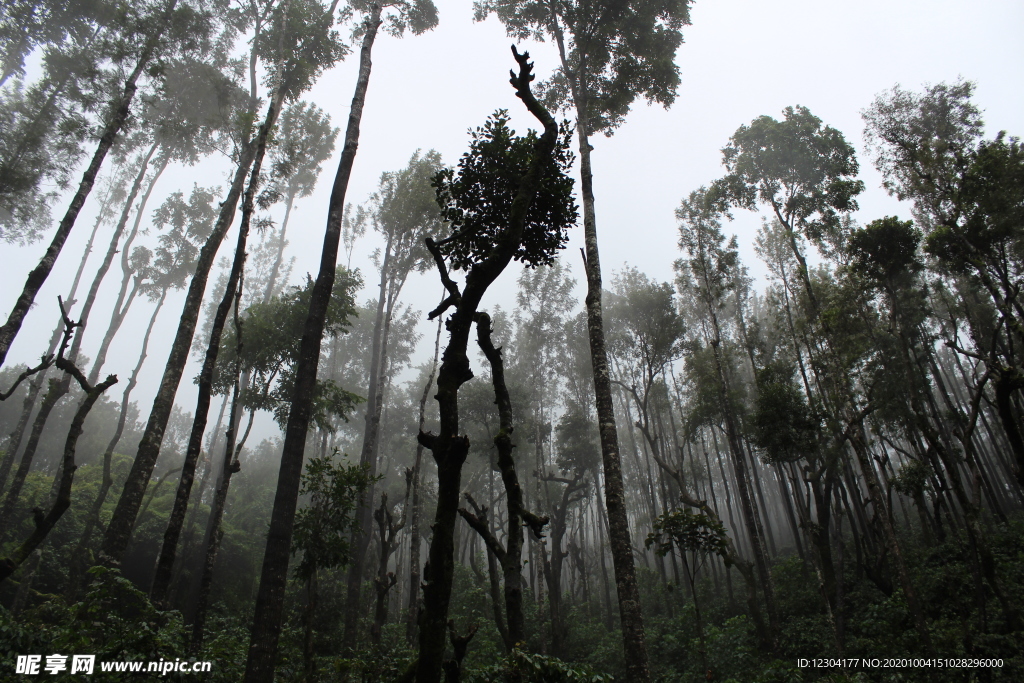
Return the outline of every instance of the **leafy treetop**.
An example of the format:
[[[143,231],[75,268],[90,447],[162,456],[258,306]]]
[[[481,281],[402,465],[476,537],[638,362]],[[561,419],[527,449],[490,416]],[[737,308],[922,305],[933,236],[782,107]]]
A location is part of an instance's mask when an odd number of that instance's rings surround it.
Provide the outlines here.
[[[768,205],[787,229],[801,233],[818,245],[842,226],[841,216],[859,208],[854,198],[864,189],[864,183],[856,178],[859,168],[854,149],[837,129],[825,125],[804,106],[785,108],[782,122],[764,114],[739,128],[722,151],[728,174],[714,184],[713,190],[722,193],[732,205],[754,210],[759,202]]]
[[[436,244],[450,260],[453,268],[467,270],[490,253],[498,236],[507,231],[512,206],[522,178],[529,168],[538,136],[531,129],[526,136],[518,136],[508,125],[509,116],[507,110],[499,110],[489,118],[483,127],[471,132],[471,149],[460,158],[457,172],[450,168],[443,169],[434,178],[433,183],[443,218],[452,226],[453,234]],[[573,179],[566,174],[574,161],[569,146],[572,130],[566,122],[562,124],[552,157],[542,162],[539,190],[529,209],[522,238],[513,258],[530,267],[551,264],[568,239],[567,230],[576,224],[578,210],[572,195]]]
[[[695,513],[687,509],[677,509],[660,515],[653,523],[653,529],[645,541],[645,546],[650,549],[653,545],[657,554],[663,556],[675,549],[682,553],[691,553],[697,557],[717,554],[726,559],[729,555],[727,533],[722,523],[702,513]]]
[[[683,41],[682,27],[690,24],[689,10],[690,0],[616,0],[604,2],[561,0],[481,0],[473,4],[478,22],[494,12],[506,27],[508,35],[520,40],[554,38],[565,51],[565,68],[558,69],[551,78],[537,86],[540,97],[549,108],[563,110],[576,107],[588,135],[599,131],[609,135],[622,124],[633,102],[641,96],[649,102],[668,106],[673,103],[680,80],[674,54]]]

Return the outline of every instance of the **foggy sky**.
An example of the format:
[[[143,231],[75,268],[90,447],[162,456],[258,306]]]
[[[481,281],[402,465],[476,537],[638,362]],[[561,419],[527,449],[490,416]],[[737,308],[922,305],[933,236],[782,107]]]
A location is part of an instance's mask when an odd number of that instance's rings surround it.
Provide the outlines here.
[[[597,221],[605,283],[625,262],[662,281],[673,279],[672,262],[678,257],[674,210],[687,193],[723,174],[720,150],[737,127],[764,113],[779,118],[783,107],[800,104],[841,132],[857,147],[865,189],[856,218],[862,223],[890,214],[910,219],[909,207],[887,196],[863,146],[861,113],[877,94],[897,84],[918,92],[924,84],[965,78],[977,82],[974,103],[982,109],[988,138],[1005,129],[1011,135],[1024,135],[1024,3],[1008,0],[981,0],[971,3],[929,0],[866,0],[856,3],[786,0],[770,3],[733,0],[697,1],[677,59],[682,79],[677,100],[669,110],[639,102],[614,137],[593,139]],[[508,108],[517,131],[536,126],[509,87],[510,42],[497,19],[474,24],[470,1],[436,0],[441,20],[437,29],[423,36],[377,37],[358,154],[346,201],[360,204],[375,189],[381,172],[402,169],[415,149],[437,149],[451,165],[468,146],[467,129],[480,125],[494,109]],[[8,364],[34,362],[43,351],[57,318],[55,295],[66,294],[96,214],[94,191],[8,356]],[[293,284],[306,272],[317,273],[328,199],[340,149],[340,138],[334,159],[326,164],[315,194],[298,202],[289,227],[289,256],[296,256]],[[181,291],[168,298],[134,397],[145,420],[166,359],[184,298]],[[343,135],[357,67],[357,53],[321,78],[305,97],[328,112]],[[46,248],[50,236],[27,249],[0,243],[0,311],[7,316],[27,274]],[[105,370],[128,380],[151,308],[147,302],[138,302],[115,341]],[[168,168],[150,201],[148,214],[172,191],[191,189],[192,183],[226,186],[227,161],[210,159],[194,169]],[[120,278],[116,263],[105,282],[82,350],[91,357],[98,346]],[[761,220],[753,213],[740,212],[724,230],[739,237],[742,259],[755,277],[765,273],[750,247]],[[424,312],[436,305],[441,289],[435,272],[411,277],[402,298]],[[504,273],[485,298],[483,308],[514,307],[517,265]],[[361,267],[368,286],[358,298],[361,303],[371,296],[375,278],[369,256],[380,242],[369,234],[356,246],[352,265]],[[542,79],[558,60],[551,44],[527,44]],[[176,401],[188,412],[194,409],[196,363],[186,369]],[[582,225],[573,232],[565,257],[581,283]],[[79,292],[87,288],[113,227],[100,233]],[[268,418],[250,437],[249,446],[278,431]],[[432,334],[425,323],[418,361],[428,356]],[[234,230],[225,239],[219,256],[230,256]],[[55,221],[64,213],[66,199],[54,205]]]

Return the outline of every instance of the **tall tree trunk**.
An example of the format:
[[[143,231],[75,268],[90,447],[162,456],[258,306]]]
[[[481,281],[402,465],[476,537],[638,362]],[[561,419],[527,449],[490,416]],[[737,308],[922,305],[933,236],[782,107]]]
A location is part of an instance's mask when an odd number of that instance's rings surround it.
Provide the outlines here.
[[[605,626],[610,632],[614,627],[614,618],[611,593],[611,582],[608,575],[605,559],[605,553],[603,543],[598,543],[599,564],[601,569],[605,614]],[[610,536],[607,532],[607,516],[603,506],[604,497],[601,492],[602,487],[598,487],[595,497],[597,506],[599,527],[598,532],[598,538],[602,539]]]
[[[165,288],[152,314],[145,333],[140,356],[123,393],[116,429],[103,454],[103,474],[100,488],[91,508],[82,533],[72,557],[67,590],[65,594],[69,603],[75,600],[81,581],[82,572],[86,564],[89,547],[94,529],[100,524],[100,513],[113,482],[111,471],[111,463],[114,450],[122,437],[127,418],[130,395],[137,384],[137,378],[147,357],[148,344],[156,320],[168,293]]]
[[[283,99],[283,89],[279,86],[274,94],[256,140],[256,152],[243,202],[241,222],[233,262],[224,294],[214,316],[209,343],[199,377],[197,402],[192,428],[181,475],[154,573],[150,596],[155,605],[165,605],[179,540],[186,514],[192,485],[206,427],[212,395],[212,385],[223,329],[236,298],[246,257],[246,246],[262,164],[270,132],[274,124]]]
[[[577,130],[580,140],[581,180],[584,212],[586,267],[588,289],[586,299],[588,325],[605,482],[605,502],[608,515],[610,540],[622,626],[628,683],[644,683],[650,680],[644,625],[634,564],[627,514],[604,333],[602,307],[602,285],[596,229],[589,140],[580,119]]]
[[[913,621],[927,653],[932,654],[934,650],[921,606],[907,570],[903,555],[888,508],[885,502],[877,474],[871,462],[861,433],[862,425],[854,423],[848,433],[852,448],[855,454],[870,495],[871,501],[881,525],[885,541],[893,561]]]
[[[14,431],[10,434],[7,449],[0,467],[0,492],[4,491],[11,470],[25,433],[43,383],[48,373],[49,368],[44,368],[35,375],[30,383],[27,395],[23,402],[22,412]],[[61,328],[57,328],[46,355],[52,356],[59,341]]]
[[[126,82],[119,100],[113,105],[91,161],[83,175],[78,188],[50,244],[39,263],[29,274],[22,292],[19,296],[7,321],[0,329],[0,368],[4,363],[8,351],[39,291],[49,275],[92,188],[103,161],[128,117],[132,101],[136,92],[138,79],[147,67],[157,49],[163,30],[169,25],[177,0],[168,0],[162,20],[147,41],[133,70]]]
[[[234,322],[236,337],[236,361],[232,372],[234,377],[231,408],[225,440],[224,452],[203,543],[203,561],[201,577],[197,585],[195,605],[192,615],[192,632],[189,645],[190,652],[197,652],[203,643],[205,632],[205,620],[212,586],[213,574],[222,536],[221,524],[232,475],[240,470],[238,458],[239,449],[236,445],[236,436],[243,396],[240,391],[240,359],[243,341],[243,327],[239,317],[239,307],[241,296],[241,288],[235,294]]]
[[[6,533],[11,529],[15,509],[21,490],[28,475],[45,424],[51,411],[61,396],[65,394],[68,389],[61,389],[63,383],[62,379],[50,378],[47,392],[44,396],[42,403],[34,421],[24,453],[6,494],[3,506],[0,510],[0,540],[5,540]]]
[[[197,524],[198,516],[211,473],[214,472],[214,454],[218,452],[221,429],[227,405],[231,400],[232,391],[224,395],[218,414],[218,418],[213,430],[208,436],[205,463],[194,505],[190,506],[185,526],[185,532],[182,543],[182,560],[178,562],[172,580],[173,592],[172,605],[182,605],[186,600],[188,591],[184,587],[183,574],[194,578],[200,569],[197,565],[200,560],[197,556],[201,549],[193,543]]]
[[[549,605],[551,621],[551,655],[560,658],[564,657],[568,626],[563,620],[562,605],[562,583],[564,559],[570,554],[562,549],[566,531],[569,507],[580,500],[572,495],[578,493],[585,484],[580,482],[581,476],[578,472],[573,479],[552,478],[551,480],[565,484],[559,504],[554,508],[550,526],[551,550],[551,560],[545,563],[545,572],[549,590]]]
[[[521,178],[509,214],[508,225],[497,238],[489,254],[469,269],[463,291],[450,279],[443,256],[434,241],[428,238],[425,243],[433,255],[449,297],[431,313],[431,318],[443,314],[453,305],[455,310],[446,323],[450,336],[439,373],[437,398],[440,416],[439,434],[420,433],[417,438],[431,451],[438,468],[438,491],[434,525],[423,589],[424,607],[420,617],[419,658],[415,666],[417,683],[439,683],[442,673],[446,640],[445,635],[454,574],[454,537],[460,491],[461,470],[469,449],[468,438],[459,434],[458,392],[461,385],[473,377],[467,354],[468,337],[482,297],[487,289],[508,265],[521,242],[529,209],[539,188],[541,163],[551,157],[555,147],[558,131],[556,122],[530,92],[529,84],[533,77],[528,54],[520,54],[512,48],[520,67],[519,74],[511,79],[518,95],[534,116],[544,124],[544,132],[534,145],[534,153],[527,171]]]
[[[627,683],[646,683],[650,678],[644,625],[635,570],[626,506],[603,322],[602,301],[602,280],[597,235],[589,136],[589,105],[586,91],[570,76],[573,99],[577,114],[577,133],[579,140],[581,191],[584,212],[585,266],[587,281],[586,308],[601,446],[610,541],[621,618]],[[575,73],[569,66],[560,27],[556,32],[563,73],[569,75]]]
[[[107,251],[95,275],[82,307],[68,358],[72,364],[76,363],[81,347],[86,326],[101,285],[118,250],[118,243],[125,227],[131,207],[143,182],[149,161],[156,148],[155,143],[142,161],[140,169],[130,190],[118,223],[113,234]],[[30,438],[0,514],[0,529],[6,528],[34,457],[38,443],[50,413],[63,396],[70,391],[72,375],[66,372],[59,381],[52,381],[35,420]],[[94,379],[87,384],[94,385]]]
[[[244,680],[248,683],[269,683],[274,677],[274,662],[283,619],[284,598],[293,526],[312,400],[320,356],[325,318],[334,282],[346,192],[358,145],[359,131],[371,69],[372,47],[381,22],[381,4],[373,2],[364,26],[358,78],[351,106],[344,145],[330,200],[320,269],[310,297],[310,307],[302,338],[278,481],[254,614]]]
[[[371,476],[376,474],[376,448],[383,400],[382,381],[382,363],[383,347],[386,343],[384,336],[387,296],[392,250],[392,243],[389,237],[381,264],[377,307],[373,330],[366,410],[364,417],[364,431],[359,463],[368,468]],[[358,529],[353,540],[354,547],[349,570],[344,625],[343,647],[350,651],[356,648],[357,629],[360,613],[360,597],[365,567],[365,558],[372,534],[372,503],[374,488],[371,484],[363,493],[357,509]]]
[[[32,592],[32,586],[39,567],[41,564],[45,542],[33,551],[28,561],[22,565],[23,569],[21,573],[19,585],[13,602],[10,608],[10,613],[16,617],[21,613],[27,604]]]
[[[0,492],[4,489],[12,466],[19,449],[48,370],[47,368],[34,376],[23,404],[23,409],[14,431],[10,435],[7,449],[0,467]],[[99,228],[105,216],[113,192],[108,191],[104,199],[83,253],[70,290],[65,300],[65,305],[70,308],[77,303],[75,297]],[[46,355],[51,356],[56,352],[64,327],[61,319],[53,330]]]
[[[1014,472],[1019,486],[1024,487],[1024,437],[1021,432],[1020,425],[1020,418],[1015,413],[1012,403],[1012,396],[1015,391],[1019,391],[1021,382],[1015,377],[1020,374],[1009,371],[999,371],[995,381],[995,393],[997,413],[1002,424],[1014,458]]]
[[[228,194],[221,206],[221,211],[214,229],[200,251],[194,274],[190,282],[183,310],[168,359],[138,451],[105,535],[102,550],[109,563],[119,563],[128,545],[137,514],[158,456],[164,434],[172,409],[175,395],[188,358],[209,275],[221,243],[233,220],[247,173],[256,153],[256,144],[248,141],[243,147]]]
[[[285,213],[278,238],[278,248],[268,281],[263,296],[263,302],[266,303],[272,298],[277,288],[277,281],[279,277],[283,258],[284,250],[287,243],[286,236],[290,216],[295,198],[295,192],[289,192],[287,196]]]
[[[317,603],[317,570],[314,565],[307,582],[307,600],[304,629],[304,644],[303,653],[305,682],[312,683],[315,679],[315,675],[314,620]]]
[[[406,524],[412,481],[412,470],[406,470],[406,478],[407,486],[404,511],[400,520],[396,525],[392,512],[387,504],[387,493],[381,493],[381,506],[374,512],[374,518],[377,523],[380,546],[377,575],[374,581],[376,592],[376,603],[373,624],[371,628],[371,640],[376,645],[380,645],[383,626],[387,622],[388,610],[388,600],[391,590],[397,583],[397,563],[395,572],[387,572],[390,557],[398,547],[396,536]]]
[[[420,485],[422,477],[422,464],[423,444],[417,442],[413,472],[410,532],[410,585],[408,607],[406,637],[409,644],[415,641],[419,610],[420,568],[420,548],[421,542],[420,519]],[[439,354],[439,344],[443,320],[439,316],[435,344],[435,350],[430,374],[424,388],[419,404],[418,432],[424,431],[426,402],[435,379]]]

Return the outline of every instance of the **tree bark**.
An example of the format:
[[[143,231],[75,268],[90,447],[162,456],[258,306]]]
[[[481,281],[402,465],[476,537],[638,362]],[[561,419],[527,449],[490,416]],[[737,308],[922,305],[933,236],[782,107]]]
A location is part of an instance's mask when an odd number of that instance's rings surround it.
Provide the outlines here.
[[[203,643],[205,632],[205,619],[212,587],[213,574],[223,532],[220,527],[232,475],[240,470],[238,458],[239,449],[236,445],[236,432],[239,422],[238,418],[242,400],[239,381],[241,352],[243,341],[243,329],[238,313],[241,291],[237,291],[235,295],[234,322],[236,337],[236,360],[234,370],[234,383],[223,457],[202,547],[204,551],[201,577],[197,585],[195,605],[192,615],[192,632],[189,645],[190,652],[197,652]]]
[[[256,151],[247,188],[243,199],[242,216],[233,262],[224,294],[214,316],[209,343],[199,377],[197,402],[193,423],[180,478],[154,573],[150,594],[151,599],[156,605],[165,606],[179,539],[187,511],[191,489],[206,427],[212,395],[213,377],[220,348],[221,336],[239,286],[246,257],[246,246],[262,164],[270,132],[274,124],[283,99],[283,93],[280,85],[272,99],[256,140]]]
[[[410,645],[415,641],[419,610],[420,568],[420,547],[421,543],[420,520],[420,484],[422,476],[422,463],[423,445],[417,442],[413,473],[411,518],[410,527],[410,586],[408,606],[406,637]],[[439,317],[435,343],[435,351],[430,374],[424,388],[419,404],[418,433],[424,431],[426,402],[435,379],[439,354],[439,344],[443,320]]]
[[[296,371],[296,380],[286,433],[276,492],[256,602],[244,679],[245,683],[269,683],[274,677],[274,662],[283,619],[284,598],[293,526],[312,399],[320,356],[326,313],[334,283],[345,198],[358,146],[360,124],[370,76],[372,47],[381,23],[381,4],[373,2],[365,23],[357,82],[351,106],[344,145],[330,200],[320,268],[311,294],[309,313],[305,324]]]
[[[98,268],[84,302],[69,354],[70,363],[76,363],[83,340],[83,335],[100,287],[118,250],[117,246],[127,222],[131,206],[141,187],[150,159],[156,148],[155,143],[141,162],[141,166],[127,197],[120,217],[103,260]],[[6,528],[18,497],[33,460],[38,443],[52,409],[70,391],[71,374],[65,372],[60,380],[52,381],[35,420],[30,438],[0,514],[0,529]],[[92,386],[95,382],[95,377],[87,381]]]
[[[373,514],[378,526],[378,536],[380,543],[378,570],[374,581],[376,592],[376,603],[373,624],[371,630],[371,639],[375,646],[380,644],[382,631],[388,615],[388,595],[397,582],[397,573],[386,571],[391,556],[398,547],[396,537],[400,530],[405,526],[410,498],[409,496],[412,483],[412,470],[406,470],[407,484],[405,509],[399,522],[395,522],[393,514],[388,506],[386,493],[381,494],[381,505]]]
[[[314,626],[314,619],[317,602],[317,570],[314,566],[307,581],[307,602],[305,610],[304,639],[303,656],[305,682],[312,683],[315,679],[315,671]]]
[[[232,222],[247,173],[255,155],[256,145],[250,142],[244,145],[230,188],[213,231],[200,251],[194,274],[189,285],[185,303],[169,356],[138,451],[105,535],[102,550],[109,563],[118,564],[127,548],[140,505],[159,454],[164,432],[172,410],[174,398],[188,358],[209,275],[221,243]]]
[[[295,192],[289,192],[287,196],[285,214],[281,226],[280,233],[278,239],[278,249],[264,293],[263,298],[264,303],[268,302],[275,293],[278,278],[283,260],[284,249],[287,243],[286,236],[290,216],[295,198]]]
[[[581,499],[572,495],[585,488],[586,482],[581,480],[582,474],[577,472],[572,479],[549,478],[548,481],[557,481],[565,485],[559,505],[554,508],[550,524],[552,549],[550,561],[545,563],[545,573],[549,591],[549,604],[551,624],[551,654],[555,657],[564,658],[567,628],[563,620],[562,605],[562,580],[564,559],[570,554],[562,549],[566,531],[567,517],[570,507]]]
[[[38,396],[48,372],[48,368],[36,374],[29,386],[28,393],[23,403],[23,409],[14,431],[10,435],[7,449],[0,467],[0,492],[4,489],[12,466],[22,441]],[[77,302],[75,297],[99,228],[106,214],[111,192],[108,192],[104,200],[81,258],[69,293],[65,300],[68,307],[74,306]],[[46,356],[52,356],[56,351],[64,328],[63,320],[60,320],[52,333]]]
[[[563,72],[569,77],[577,118],[577,133],[579,140],[581,187],[584,217],[585,245],[584,253],[587,281],[586,308],[600,437],[611,550],[619,603],[626,668],[626,683],[646,683],[650,678],[644,624],[637,583],[625,499],[608,361],[604,333],[602,305],[602,280],[597,235],[589,136],[589,105],[585,87],[581,87],[568,64],[560,27],[555,23],[555,31]]]
[[[385,321],[386,292],[389,276],[392,242],[389,238],[382,258],[377,306],[373,330],[370,365],[368,371],[369,381],[367,395],[367,406],[364,418],[364,431],[359,464],[368,467],[371,476],[376,474],[377,441],[383,401],[382,390],[382,362]],[[343,647],[350,651],[356,649],[357,629],[360,612],[360,598],[365,566],[365,558],[372,533],[372,515],[371,510],[374,488],[372,483],[363,494],[357,508],[358,529],[353,540],[354,549],[349,570],[344,625]]]
[[[138,292],[138,280],[126,302],[128,287],[134,273],[129,263],[130,247],[139,231],[144,210],[159,178],[169,164],[169,158],[165,156],[161,160],[140,201],[133,227],[121,250],[121,257],[122,279],[118,295],[111,314],[111,318],[97,353],[88,377],[91,382],[95,382],[106,360],[106,356],[112,341],[124,320]]]
[[[1013,392],[1020,390],[1020,382],[1012,372],[999,372],[995,382],[995,392],[997,413],[1003,427],[1014,458],[1014,473],[1019,486],[1024,487],[1024,437],[1021,433],[1019,417],[1014,412],[1011,399]]]
[[[542,530],[548,519],[531,514],[526,510],[513,456],[512,434],[514,430],[512,404],[504,378],[504,365],[500,350],[495,348],[491,339],[491,320],[485,312],[477,315],[478,344],[488,360],[492,370],[492,383],[499,415],[499,431],[493,440],[498,454],[497,461],[506,493],[506,542],[504,547],[490,531],[485,516],[486,508],[479,508],[467,493],[466,498],[474,508],[476,515],[462,508],[458,512],[484,540],[490,556],[495,557],[501,565],[504,578],[505,613],[507,624],[503,632],[505,649],[509,652],[525,643],[526,637],[523,609],[522,566],[523,528],[524,522],[530,526],[539,541],[543,536]]]
[[[881,525],[886,544],[891,555],[913,621],[927,653],[932,654],[934,650],[921,606],[906,568],[902,552],[888,508],[882,495],[881,487],[861,435],[861,425],[855,422],[848,433],[850,441],[868,489],[871,500]]]

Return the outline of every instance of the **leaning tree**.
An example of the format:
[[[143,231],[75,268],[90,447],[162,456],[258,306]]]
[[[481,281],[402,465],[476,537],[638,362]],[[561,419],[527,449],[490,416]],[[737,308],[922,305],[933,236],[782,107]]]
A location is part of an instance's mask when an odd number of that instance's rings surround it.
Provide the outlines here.
[[[301,469],[320,357],[323,331],[334,282],[339,248],[342,237],[345,200],[358,146],[362,116],[372,67],[372,50],[378,31],[383,24],[392,35],[401,36],[407,28],[417,35],[431,29],[437,24],[437,11],[430,0],[396,1],[388,5],[378,1],[351,3],[352,8],[363,12],[363,18],[355,32],[361,39],[359,67],[341,155],[330,198],[320,266],[311,294],[295,374],[295,385],[284,443],[277,487],[254,612],[245,677],[246,682],[273,680],[275,655],[284,615],[284,599],[292,531],[299,489]]]

